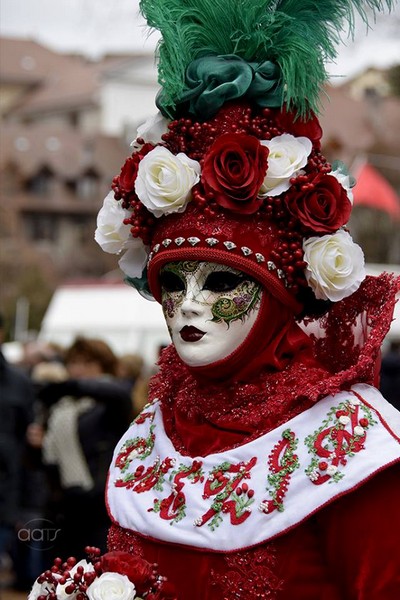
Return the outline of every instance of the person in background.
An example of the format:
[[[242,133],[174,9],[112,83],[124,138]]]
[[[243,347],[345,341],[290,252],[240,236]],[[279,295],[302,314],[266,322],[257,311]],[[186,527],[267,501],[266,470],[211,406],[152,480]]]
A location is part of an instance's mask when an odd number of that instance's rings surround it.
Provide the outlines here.
[[[42,447],[44,432],[44,427],[48,418],[48,411],[37,398],[40,390],[51,382],[62,382],[68,378],[68,374],[60,359],[48,354],[48,360],[44,360],[33,367],[30,378],[35,392],[34,415],[34,420],[28,427],[26,433],[26,449],[23,462],[21,516],[19,526],[21,532],[12,549],[12,555],[15,577],[13,585],[14,590],[26,591],[30,589],[37,573],[46,567],[48,544],[46,538],[47,532],[40,536],[37,531],[48,532],[54,526],[46,517],[45,512],[49,496],[49,489],[46,471],[42,458]],[[23,535],[26,530],[30,530],[30,535]]]
[[[3,334],[4,320],[0,314],[0,557],[10,551],[16,542],[17,528],[21,515],[23,461],[25,446],[25,437],[28,426],[33,420],[34,390],[28,377],[18,369],[9,364],[1,351],[1,345],[3,341]]]
[[[145,406],[148,402],[149,386],[150,378],[158,372],[158,362],[160,358],[161,353],[166,346],[165,344],[160,344],[157,350],[157,357],[156,364],[151,366],[147,365],[142,371],[136,382],[133,392],[133,403],[135,415],[140,413]]]
[[[104,549],[109,521],[104,504],[104,490],[107,472],[115,443],[131,421],[132,411],[130,395],[116,378],[117,357],[103,340],[78,337],[66,352],[65,363],[69,378],[65,382],[48,384],[39,393],[39,398],[47,407],[51,407],[47,428],[43,441],[43,460],[47,466],[52,492],[49,507],[49,516],[61,529],[57,542],[61,555],[80,554],[88,543]]]
[[[132,404],[134,401],[134,392],[137,381],[141,376],[144,364],[143,358],[138,354],[125,354],[118,358],[117,371],[117,376],[121,385],[123,385],[131,396]]]
[[[383,396],[394,406],[400,411],[400,339],[390,341],[388,350],[384,354],[382,358],[380,378],[380,390]]]

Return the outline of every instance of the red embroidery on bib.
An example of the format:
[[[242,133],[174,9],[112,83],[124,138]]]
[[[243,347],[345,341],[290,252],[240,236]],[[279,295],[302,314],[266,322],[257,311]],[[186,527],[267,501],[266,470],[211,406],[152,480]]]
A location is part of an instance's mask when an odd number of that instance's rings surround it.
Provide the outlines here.
[[[243,479],[249,479],[251,470],[257,462],[257,458],[253,457],[247,463],[241,462],[235,465],[228,462],[222,463],[213,469],[205,483],[203,497],[205,500],[215,495],[215,499],[212,504],[210,509],[202,516],[196,519],[194,525],[200,527],[209,521],[208,525],[213,532],[219,526],[223,519],[220,513],[229,513],[231,524],[238,525],[244,522],[251,514],[249,507],[254,501],[254,490],[249,488],[248,484],[244,481],[240,487],[239,484]],[[228,476],[233,473],[233,477]]]
[[[204,477],[201,461],[194,461],[190,466],[180,465],[178,469],[172,472],[169,479],[172,483],[172,492],[168,497],[161,500],[155,499],[153,510],[159,513],[162,519],[169,520],[171,525],[180,520],[186,516],[186,498],[183,489],[185,485],[184,479],[189,480],[193,485],[199,481],[203,481]]]
[[[116,458],[115,462],[115,466],[120,469],[123,474],[129,467],[132,461],[138,459],[143,460],[150,455],[153,450],[155,439],[154,431],[155,425],[151,423],[148,436],[146,438],[138,436],[134,438],[126,440]],[[154,419],[154,413],[147,413],[147,418]]]
[[[143,465],[139,465],[134,472],[126,475],[124,479],[118,479],[115,483],[115,487],[124,487],[138,493],[142,493],[154,489],[159,491],[163,491],[163,485],[166,473],[173,467],[175,460],[168,457],[161,461],[158,457],[153,464],[146,469]]]
[[[305,438],[305,443],[313,457],[310,464],[305,471],[312,482],[317,486],[326,482],[337,482],[344,477],[344,473],[339,470],[339,466],[346,466],[348,459],[353,457],[357,453],[364,449],[367,436],[367,430],[378,422],[373,417],[372,410],[357,398],[351,397],[348,401],[342,402],[337,406],[332,407],[327,414],[327,418],[323,422],[321,427]]]
[[[294,453],[298,445],[298,440],[295,435],[289,428],[282,432],[282,439],[275,445],[270,454],[268,460],[268,464],[270,472],[267,479],[270,486],[267,490],[272,498],[261,502],[259,507],[262,512],[269,514],[275,510],[284,511],[283,500],[286,494],[292,473],[300,466],[298,456]]]
[[[153,412],[143,412],[139,414],[134,421],[135,424],[139,425],[143,424],[146,420],[150,419],[153,420],[154,418],[155,413]]]

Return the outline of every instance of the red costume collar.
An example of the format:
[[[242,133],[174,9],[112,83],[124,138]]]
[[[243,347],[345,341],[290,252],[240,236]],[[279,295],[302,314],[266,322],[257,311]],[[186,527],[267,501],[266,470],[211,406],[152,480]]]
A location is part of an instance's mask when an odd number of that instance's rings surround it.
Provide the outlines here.
[[[270,336],[257,325],[250,352],[245,341],[238,351],[244,366],[238,366],[236,352],[218,366],[221,378],[214,379],[216,363],[201,373],[189,369],[179,358],[172,346],[165,350],[160,361],[160,373],[152,380],[150,398],[160,397],[166,431],[176,448],[189,455],[206,454],[235,446],[266,433],[305,410],[322,397],[347,389],[359,382],[376,384],[376,374],[381,344],[390,326],[399,280],[384,274],[377,278],[368,277],[356,293],[331,307],[330,312],[317,322],[308,324],[318,328],[319,336],[314,331],[305,345],[303,335],[299,335],[296,352],[289,353],[291,335],[295,340],[298,329],[294,322],[280,337],[279,328],[270,327]],[[270,313],[270,322],[275,323],[279,312]],[[264,346],[258,333],[263,333],[266,341]],[[232,375],[232,364],[236,369],[236,377]],[[269,313],[262,310],[261,319]]]

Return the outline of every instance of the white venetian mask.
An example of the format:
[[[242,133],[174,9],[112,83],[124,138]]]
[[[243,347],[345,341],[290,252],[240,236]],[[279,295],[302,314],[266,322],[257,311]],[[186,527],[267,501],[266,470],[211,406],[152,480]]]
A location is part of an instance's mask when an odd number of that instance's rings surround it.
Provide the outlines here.
[[[162,307],[172,341],[181,359],[188,365],[194,367],[208,365],[227,357],[243,343],[257,319],[262,293],[262,286],[248,275],[229,266],[215,263],[194,261],[182,261],[167,263],[161,271]]]

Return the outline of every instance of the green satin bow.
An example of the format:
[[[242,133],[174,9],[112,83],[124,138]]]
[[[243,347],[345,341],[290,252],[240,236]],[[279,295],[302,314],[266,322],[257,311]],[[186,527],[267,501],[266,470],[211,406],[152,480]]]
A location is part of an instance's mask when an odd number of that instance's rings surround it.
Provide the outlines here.
[[[235,55],[208,55],[197,59],[191,62],[186,71],[186,89],[176,101],[176,105],[188,104],[188,111],[203,120],[211,118],[228,100],[245,97],[262,108],[269,107],[280,107],[283,102],[283,83],[281,79],[279,67],[270,61],[266,61],[262,63],[248,62]],[[158,107],[163,114],[168,115],[170,111],[162,89],[156,101]]]

